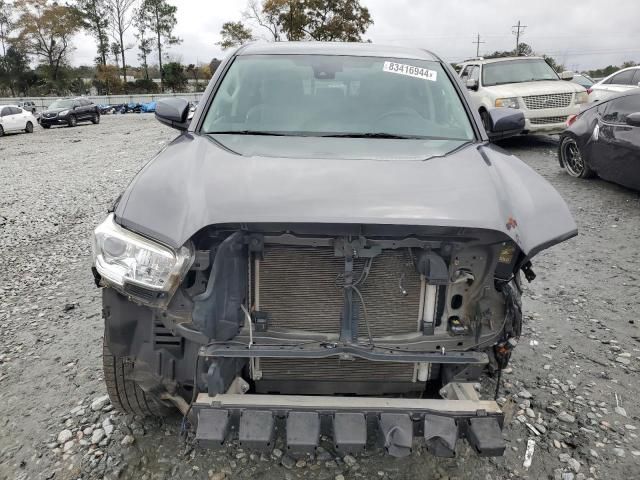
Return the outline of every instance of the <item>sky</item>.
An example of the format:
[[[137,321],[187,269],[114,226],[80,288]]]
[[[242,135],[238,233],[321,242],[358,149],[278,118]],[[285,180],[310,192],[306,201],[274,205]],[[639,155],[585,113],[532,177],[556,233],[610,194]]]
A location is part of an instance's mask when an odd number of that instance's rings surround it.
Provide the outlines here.
[[[369,0],[360,0],[362,5],[368,7],[374,21],[364,37],[376,43],[412,46],[429,49],[451,63],[475,56],[477,33],[484,44],[480,44],[480,54],[501,50],[514,50],[516,40],[511,28],[519,21],[526,27],[520,41],[528,43],[536,52],[551,55],[568,69],[577,71],[619,64],[628,59],[640,63],[640,0]],[[170,48],[169,53],[175,59],[184,63],[209,62],[213,57],[222,58],[225,54],[218,46],[220,28],[224,22],[240,20],[247,0],[168,0],[178,8],[175,34],[183,40],[181,44]],[[91,65],[96,54],[93,38],[80,33],[75,39],[71,61],[73,65]],[[137,48],[128,51],[127,64],[137,65]],[[255,27],[255,35],[267,37],[265,31]],[[129,32],[129,43],[134,44],[133,32]]]

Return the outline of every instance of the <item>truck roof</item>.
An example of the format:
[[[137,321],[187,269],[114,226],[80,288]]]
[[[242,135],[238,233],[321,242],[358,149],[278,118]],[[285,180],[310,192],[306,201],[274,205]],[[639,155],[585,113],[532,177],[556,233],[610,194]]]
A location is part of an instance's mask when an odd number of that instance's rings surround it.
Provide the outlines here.
[[[256,42],[245,45],[237,50],[236,55],[334,55],[339,56],[343,55],[367,57],[385,57],[435,61],[441,61],[438,57],[428,50],[417,48],[394,46],[388,46],[369,43],[336,42]]]

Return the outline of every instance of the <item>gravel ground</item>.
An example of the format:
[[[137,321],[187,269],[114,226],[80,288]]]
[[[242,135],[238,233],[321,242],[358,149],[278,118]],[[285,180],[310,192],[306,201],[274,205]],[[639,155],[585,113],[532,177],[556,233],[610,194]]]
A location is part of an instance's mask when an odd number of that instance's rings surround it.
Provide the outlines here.
[[[640,335],[637,316],[640,299],[640,199],[638,194],[599,180],[583,181],[570,178],[557,168],[555,140],[537,137],[511,139],[505,146],[554,184],[568,202],[580,228],[580,236],[540,255],[533,264],[538,278],[526,288],[524,298],[525,317],[524,334],[504,378],[501,402],[506,413],[505,437],[509,445],[504,457],[495,459],[477,458],[462,441],[457,459],[431,458],[419,445],[412,457],[398,460],[373,451],[359,457],[336,457],[328,444],[313,458],[293,459],[283,454],[281,445],[270,454],[243,451],[232,445],[217,451],[202,451],[180,437],[180,417],[175,416],[162,423],[124,416],[113,411],[105,395],[101,366],[102,325],[99,296],[90,273],[90,231],[105,215],[107,208],[142,165],[176,133],[145,115],[103,117],[102,124],[37,131],[31,135],[12,135],[0,139],[1,192],[0,208],[0,479],[164,479],[168,478],[229,479],[473,478],[481,480],[515,478],[574,480],[640,478],[640,382]],[[528,440],[536,442],[530,469],[522,467]],[[489,397],[496,384],[487,379],[482,390]]]

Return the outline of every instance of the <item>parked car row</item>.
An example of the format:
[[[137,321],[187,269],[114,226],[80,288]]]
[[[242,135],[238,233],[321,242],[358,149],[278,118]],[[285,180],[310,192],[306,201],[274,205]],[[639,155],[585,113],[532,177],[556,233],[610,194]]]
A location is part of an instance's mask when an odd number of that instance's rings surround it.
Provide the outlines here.
[[[100,110],[93,102],[84,98],[76,98],[74,99],[61,99],[54,101],[42,114],[37,114],[34,102],[20,102],[16,105],[0,105],[0,134],[21,132],[32,133],[35,125],[39,123],[44,129],[48,129],[55,125],[65,125],[73,128],[80,122],[88,121],[97,125],[100,121]]]
[[[497,107],[506,107],[523,112],[525,119],[525,126],[521,133],[560,134],[559,157],[560,164],[572,177],[585,178],[597,176],[640,191],[640,88],[640,66],[625,68],[597,82],[586,75],[569,72],[558,74],[541,57],[507,57],[492,59],[474,59],[462,63],[459,74],[483,122],[485,129],[490,133],[491,126],[488,112]]]

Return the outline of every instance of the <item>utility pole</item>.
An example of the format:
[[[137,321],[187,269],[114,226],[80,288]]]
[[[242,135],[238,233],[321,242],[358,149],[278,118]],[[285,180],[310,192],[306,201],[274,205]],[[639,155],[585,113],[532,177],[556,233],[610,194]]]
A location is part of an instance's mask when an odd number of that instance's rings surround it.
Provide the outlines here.
[[[471,43],[477,44],[476,45],[476,57],[479,57],[479,45],[482,44],[487,43],[484,41],[480,41],[480,35],[478,32],[477,37],[477,39]]]
[[[524,29],[528,26],[524,25],[521,25],[520,19],[517,24],[511,27],[516,30],[511,31],[516,37],[516,47],[515,52],[516,56],[519,56],[519,43],[520,35],[524,33]]]

